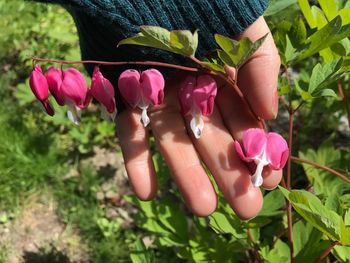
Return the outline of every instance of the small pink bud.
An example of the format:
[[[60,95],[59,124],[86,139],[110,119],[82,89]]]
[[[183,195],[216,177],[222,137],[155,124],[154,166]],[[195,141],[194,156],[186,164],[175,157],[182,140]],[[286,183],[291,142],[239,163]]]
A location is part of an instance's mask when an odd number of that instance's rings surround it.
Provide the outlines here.
[[[179,92],[179,99],[183,116],[184,115],[192,114],[192,119],[190,125],[195,137],[198,139],[201,135],[204,127],[204,123],[201,116],[208,116],[212,114],[214,107],[214,102],[217,92],[217,85],[215,81],[211,76],[207,75],[201,75],[197,77],[189,74],[181,84]]]
[[[42,70],[39,64],[36,64],[30,76],[29,83],[31,89],[36,98],[41,102],[46,111],[48,115],[52,116],[54,115],[54,111],[52,107],[49,103],[48,100],[49,92],[48,83],[45,77],[42,72]]]
[[[151,69],[144,71],[141,73],[132,69],[130,69],[123,72],[120,76],[118,82],[118,87],[122,96],[128,105],[132,108],[139,107],[142,111],[141,121],[145,127],[149,124],[149,119],[147,115],[147,110],[150,105],[157,106],[163,103],[164,95],[164,87],[165,83],[164,79],[162,75],[159,71],[155,69]]]
[[[116,105],[114,93],[114,88],[111,82],[103,76],[99,69],[100,68],[96,66],[93,73],[90,91],[92,96],[102,105],[102,111],[101,109],[102,116],[110,116],[107,118],[113,121],[115,117],[116,113]]]
[[[258,187],[262,185],[263,181],[262,175],[263,167],[269,165],[273,170],[278,170],[283,168],[288,158],[289,152],[287,143],[282,136],[278,134],[273,132],[267,133],[262,129],[256,128],[252,128],[247,130],[243,133],[243,137],[242,141],[243,149],[237,141],[235,143],[235,147],[236,151],[239,156],[243,161],[250,162],[254,161],[257,166],[256,171],[252,177],[252,182],[255,187]]]

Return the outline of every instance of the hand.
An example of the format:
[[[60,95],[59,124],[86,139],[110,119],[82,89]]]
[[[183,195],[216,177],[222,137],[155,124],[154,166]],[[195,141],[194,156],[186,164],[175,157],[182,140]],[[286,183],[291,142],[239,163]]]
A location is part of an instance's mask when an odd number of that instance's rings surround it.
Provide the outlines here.
[[[181,79],[185,73],[180,73],[168,81],[165,88],[165,101],[164,105],[149,112],[152,131],[159,149],[171,171],[174,178],[188,206],[194,214],[201,216],[209,215],[216,209],[217,199],[215,191],[201,163],[201,159],[211,172],[222,193],[238,216],[243,219],[254,217],[262,208],[263,198],[260,189],[252,186],[250,177],[252,173],[246,165],[238,157],[234,148],[234,140],[240,140],[243,130],[254,127],[261,127],[261,124],[250,111],[247,105],[230,86],[223,86],[219,87],[213,114],[208,117],[203,117],[205,124],[201,139],[195,139],[188,126],[189,120],[181,116],[178,100],[178,87]],[[278,107],[277,80],[280,63],[279,56],[270,33],[264,43],[246,64],[238,72],[238,86],[248,101],[256,115],[264,119],[272,119],[276,117]],[[156,193],[156,175],[149,148],[148,132],[140,123],[140,109],[123,111],[117,118],[117,131],[123,154],[128,175],[135,192],[140,199],[145,200],[152,199]],[[247,37],[254,41],[270,32],[264,19],[261,17],[239,37]],[[282,172],[265,168],[263,187],[268,189],[275,188],[281,180]],[[230,74],[230,68],[226,71]]]

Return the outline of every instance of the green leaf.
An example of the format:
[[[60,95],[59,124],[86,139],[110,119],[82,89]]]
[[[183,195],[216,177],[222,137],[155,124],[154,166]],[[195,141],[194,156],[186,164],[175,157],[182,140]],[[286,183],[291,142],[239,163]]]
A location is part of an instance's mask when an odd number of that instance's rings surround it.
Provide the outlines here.
[[[324,27],[328,22],[322,10],[316,6],[312,6],[311,9],[313,15],[316,20],[317,28],[320,29]]]
[[[340,246],[335,246],[332,251],[332,253],[336,258],[336,259],[340,261],[338,262],[342,262],[346,263],[350,262],[350,247]]]
[[[341,9],[339,12],[340,17],[341,15],[342,21],[342,25],[346,25],[350,23],[350,8],[345,8],[347,9]]]
[[[193,35],[189,30],[176,30],[170,32],[170,46],[175,48],[181,50],[182,53],[190,57],[195,55],[196,50],[198,46],[198,31],[195,31]]]
[[[342,60],[338,59],[337,60],[333,60],[331,63],[327,63],[323,65],[319,63],[313,68],[308,89],[308,92],[313,95],[314,92],[322,86],[321,86],[324,82],[329,80],[331,76],[335,74],[340,68],[342,64]],[[329,91],[328,94],[330,94]]]
[[[264,15],[265,17],[274,15],[282,11],[288,7],[298,2],[296,1],[298,0],[270,0],[269,3],[269,5],[267,9],[264,13]]]
[[[278,239],[274,246],[271,250],[268,251],[268,249],[262,249],[261,253],[264,259],[264,262],[270,263],[281,262],[290,262],[290,253],[289,246],[285,243],[279,239]]]
[[[326,16],[329,21],[333,19],[337,16],[337,4],[335,0],[318,0],[319,3]]]
[[[262,209],[258,215],[259,216],[272,216],[280,213],[279,209],[280,210],[285,203],[285,201],[283,195],[279,189],[276,189],[272,191],[265,196],[264,195],[264,200]]]
[[[341,40],[349,36],[350,34],[350,25],[346,25],[342,27],[342,20],[340,16],[338,16],[321,29],[317,31],[306,39],[305,44],[309,44],[309,47],[298,57],[298,61],[302,60],[326,48],[331,46]]]
[[[118,43],[118,46],[128,44],[138,45],[156,48],[179,54],[189,57],[194,56],[198,45],[198,34],[196,30],[194,34],[187,30],[181,30],[169,31],[161,27],[155,26],[140,26],[141,32],[137,35],[133,37],[122,40]]]
[[[350,226],[350,209],[348,209],[345,214],[344,218],[344,222],[346,226]]]
[[[304,23],[302,18],[300,18],[295,22],[293,23],[291,28],[290,30],[290,34],[288,35],[293,45],[299,49],[303,47],[307,36],[307,31]]]
[[[130,258],[132,262],[133,263],[154,263],[155,261],[155,257],[153,253],[147,249],[142,240],[143,239],[137,239],[135,243],[135,250],[130,252]]]
[[[335,92],[334,90],[330,89],[323,89],[319,91],[314,93],[312,96],[316,98],[319,97],[329,97],[338,98],[338,96]]]
[[[317,25],[316,21],[312,13],[310,5],[308,0],[298,0],[299,5],[302,12],[306,20],[310,27],[311,28],[315,28]]]
[[[306,175],[309,180],[313,186],[314,191],[316,195],[322,195],[326,196],[339,195],[349,191],[350,189],[350,184],[345,184],[343,180],[326,171],[319,169],[307,164],[302,164]],[[335,149],[331,143],[325,142],[316,150],[310,148],[307,150],[299,153],[299,158],[310,160],[322,165],[329,167],[340,167],[341,153],[339,150]]]
[[[288,63],[295,59],[297,55],[296,50],[293,46],[290,39],[288,35],[286,35],[286,46],[284,54],[284,59],[285,64],[290,64]]]
[[[209,224],[213,230],[217,232],[217,233],[230,234],[237,238],[245,238],[246,234],[242,227],[240,220],[222,211],[217,211],[210,215],[209,218]]]
[[[294,208],[302,217],[316,228],[328,236],[331,240],[341,240],[341,233],[343,226],[342,218],[336,213],[326,208],[317,197],[309,192],[302,190],[293,190],[288,193],[282,190],[285,196],[291,203]]]
[[[242,38],[241,40],[237,41],[219,34],[215,34],[215,39],[217,43],[223,50],[218,50],[218,55],[222,61],[230,66],[237,68],[241,67],[251,56],[262,44],[265,39],[267,35],[264,36],[253,43],[247,38]]]

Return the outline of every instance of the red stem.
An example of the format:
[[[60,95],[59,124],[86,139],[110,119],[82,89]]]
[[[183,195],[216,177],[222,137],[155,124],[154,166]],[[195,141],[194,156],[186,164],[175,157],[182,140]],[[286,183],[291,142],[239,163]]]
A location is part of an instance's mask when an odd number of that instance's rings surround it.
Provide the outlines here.
[[[337,171],[333,169],[326,166],[324,166],[312,161],[303,159],[293,156],[290,157],[290,158],[295,161],[298,162],[305,163],[313,166],[319,169],[321,169],[331,173],[335,175],[341,179],[347,182],[348,183],[350,183],[350,178],[348,178]]]
[[[117,66],[124,65],[136,65],[134,64],[141,65],[157,66],[164,67],[173,68],[187,71],[196,72],[200,71],[200,69],[196,68],[183,66],[179,65],[154,61],[121,61],[115,62],[102,61],[90,60],[76,61],[72,61],[53,59],[45,59],[37,57],[32,57],[32,61],[37,61],[54,63],[67,64],[69,65],[74,64],[89,64]],[[217,76],[217,73],[213,71],[209,73]]]
[[[291,188],[291,156],[292,152],[293,134],[293,117],[294,111],[292,107],[292,99],[290,95],[289,96],[289,105],[288,109],[289,115],[289,129],[288,136],[289,156],[287,166],[287,171],[286,186],[289,191]],[[292,230],[293,223],[292,214],[292,208],[291,204],[288,200],[287,203],[287,214],[288,234],[288,238],[290,250],[290,263],[294,263],[294,248]],[[290,85],[291,87],[291,82],[288,73],[288,69],[287,65],[282,65],[284,66],[284,70],[289,87]]]
[[[331,251],[335,246],[340,244],[337,240],[336,242],[332,242],[325,250],[315,261],[315,263],[319,263],[320,262],[325,258],[326,258]]]

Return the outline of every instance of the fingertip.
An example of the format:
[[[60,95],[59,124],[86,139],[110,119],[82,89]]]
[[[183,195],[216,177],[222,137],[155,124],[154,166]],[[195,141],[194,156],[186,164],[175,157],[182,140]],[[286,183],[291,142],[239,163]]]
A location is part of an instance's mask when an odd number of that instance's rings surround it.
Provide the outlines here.
[[[215,192],[206,190],[201,190],[203,191],[197,191],[196,194],[196,200],[188,201],[186,202],[188,206],[192,213],[198,216],[203,217],[209,216],[211,214],[216,210],[217,206],[217,197]]]
[[[265,167],[262,175],[264,179],[262,187],[265,189],[270,190],[272,190],[277,187],[279,183],[280,183],[282,178],[283,172],[282,170],[272,170],[271,168],[267,167]]]
[[[258,214],[262,208],[263,204],[263,197],[261,192],[259,188],[255,187],[251,186],[247,192],[243,195],[235,197],[231,205],[238,217],[243,220],[248,220],[253,218],[258,215]]]

